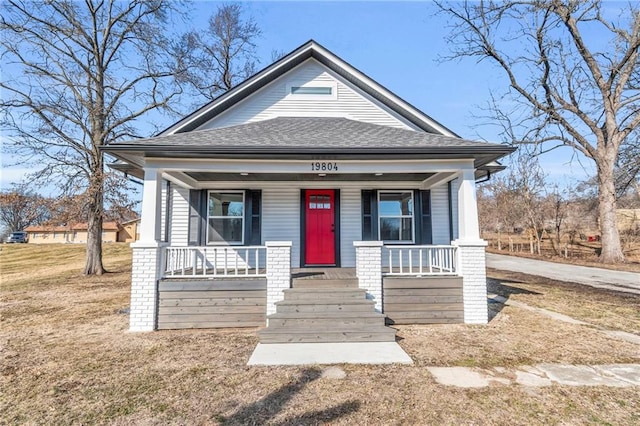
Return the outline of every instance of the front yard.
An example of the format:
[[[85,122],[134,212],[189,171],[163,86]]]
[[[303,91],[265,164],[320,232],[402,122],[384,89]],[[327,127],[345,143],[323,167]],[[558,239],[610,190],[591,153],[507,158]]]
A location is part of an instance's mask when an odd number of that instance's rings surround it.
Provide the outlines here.
[[[106,267],[113,272],[101,277],[82,277],[83,246],[1,246],[0,269],[2,273],[0,335],[0,423],[5,424],[324,424],[636,424],[640,422],[640,404],[637,388],[584,387],[578,388],[555,386],[540,388],[494,384],[484,389],[459,389],[438,385],[425,367],[430,366],[515,366],[547,362],[585,364],[640,363],[640,346],[607,337],[593,327],[562,323],[529,311],[491,303],[493,319],[488,326],[398,326],[401,345],[416,362],[411,366],[342,366],[347,378],[340,380],[320,377],[323,367],[246,367],[246,363],[258,340],[254,329],[174,331],[135,334],[127,332],[130,273],[130,249],[122,244],[105,245]],[[524,276],[508,276],[492,271],[491,290],[532,305],[539,305],[601,326],[639,333],[640,298],[573,286],[557,286]]]

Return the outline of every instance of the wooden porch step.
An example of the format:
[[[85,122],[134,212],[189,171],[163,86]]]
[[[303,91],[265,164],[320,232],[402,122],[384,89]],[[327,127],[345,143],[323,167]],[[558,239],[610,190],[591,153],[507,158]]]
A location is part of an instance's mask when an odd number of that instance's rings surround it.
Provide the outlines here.
[[[267,328],[259,331],[260,339],[260,343],[318,343],[341,342],[391,342],[395,341],[396,330],[383,326],[364,326],[362,327],[347,327],[319,328],[305,327],[295,328],[291,327],[283,328]]]
[[[286,327],[287,328],[318,327],[322,326],[327,328],[336,327],[355,327],[367,325],[381,326],[385,325],[385,316],[376,312],[316,312],[312,313],[306,312],[293,312],[291,313],[279,313],[273,314],[268,317],[269,327],[275,329]]]
[[[354,278],[346,279],[347,278],[339,279],[321,279],[299,278],[293,278],[292,283],[292,288],[317,288],[322,289],[345,288],[358,288],[358,279]]]
[[[308,288],[300,288],[284,289],[284,300],[303,300],[312,299],[317,301],[322,300],[331,300],[335,299],[339,300],[350,299],[366,299],[366,290],[357,288],[327,288],[312,287]]]
[[[288,300],[283,300],[275,303],[277,312],[280,313],[289,313],[298,312],[302,313],[309,312],[307,313],[316,312],[320,313],[331,312],[373,312],[374,301],[364,299],[344,299],[336,298],[334,299],[326,299],[322,300],[318,299]]]

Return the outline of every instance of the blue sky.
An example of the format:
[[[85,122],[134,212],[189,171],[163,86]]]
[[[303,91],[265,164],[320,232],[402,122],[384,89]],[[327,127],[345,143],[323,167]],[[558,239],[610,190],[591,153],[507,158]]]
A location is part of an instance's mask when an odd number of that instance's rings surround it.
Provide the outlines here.
[[[441,63],[438,59],[449,53],[445,38],[449,31],[446,17],[435,14],[435,7],[429,2],[263,2],[244,2],[247,11],[253,16],[263,33],[258,42],[258,53],[261,68],[269,64],[272,50],[289,52],[310,39],[315,40],[393,92],[465,138],[500,142],[495,129],[487,126],[478,127],[481,121],[473,116],[482,113],[481,108],[489,98],[491,91],[503,91],[504,81],[502,74],[487,62],[477,63],[473,60]],[[568,184],[587,175],[582,165],[593,171],[588,161],[571,161],[573,151],[564,147],[542,156],[540,162],[551,180]],[[194,3],[194,27],[203,27],[208,17],[215,11],[216,2],[202,1]],[[4,189],[12,181],[19,180],[25,171],[24,166],[10,169],[3,168],[0,183]]]

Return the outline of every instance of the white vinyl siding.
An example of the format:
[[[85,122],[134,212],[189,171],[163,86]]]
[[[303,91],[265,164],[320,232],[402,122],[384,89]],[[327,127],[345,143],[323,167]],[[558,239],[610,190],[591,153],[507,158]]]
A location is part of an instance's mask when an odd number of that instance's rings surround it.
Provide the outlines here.
[[[432,244],[450,244],[450,233],[448,187],[447,183],[431,188],[431,201],[432,223]]]
[[[362,231],[361,190],[353,188],[345,188],[340,191],[340,231],[341,243],[340,247],[341,253],[341,267],[355,267],[355,248],[352,241],[360,241],[362,238]]]
[[[458,216],[458,193],[460,185],[460,180],[461,179],[457,178],[451,181],[452,207],[452,212],[453,234],[453,240],[458,239],[459,235],[458,227],[459,223]]]
[[[166,213],[167,207],[167,181],[163,180],[161,182],[162,187],[161,190],[160,212],[161,210],[160,217],[160,241],[167,241],[166,234],[166,229],[167,211]]]
[[[291,259],[292,267],[299,267],[300,263],[300,190],[293,188],[282,188],[278,189],[263,189],[262,196],[262,242],[271,241],[290,241],[293,243],[291,255]]]
[[[365,94],[345,80],[335,74],[313,59],[310,59],[291,72],[275,80],[202,126],[197,130],[232,126],[279,117],[302,116],[331,117],[341,117],[364,122],[406,129],[416,129],[412,125],[382,104]],[[337,90],[336,96],[329,96],[325,99],[320,96],[291,96],[290,89],[291,85],[300,86],[306,85],[321,86],[336,86]]]
[[[172,197],[171,202],[172,210],[170,226],[170,237],[169,241],[172,246],[188,246],[188,232],[189,210],[189,190],[187,189],[171,185],[172,191]]]

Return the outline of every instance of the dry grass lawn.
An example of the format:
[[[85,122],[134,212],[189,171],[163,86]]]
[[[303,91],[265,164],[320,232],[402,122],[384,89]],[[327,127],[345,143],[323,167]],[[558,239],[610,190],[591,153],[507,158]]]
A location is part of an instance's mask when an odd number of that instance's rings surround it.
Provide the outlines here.
[[[587,286],[514,272],[489,269],[488,274],[489,279],[488,286],[489,291],[526,304],[555,311],[606,329],[620,330],[640,335],[640,295],[613,291],[605,291]]]
[[[513,366],[542,362],[591,363],[613,363],[640,362],[640,346],[608,338],[594,328],[561,323],[522,309],[492,305],[494,317],[488,326],[399,326],[400,343],[416,362],[411,366],[342,366],[348,376],[343,380],[320,378],[321,367],[246,367],[246,363],[257,341],[255,329],[172,331],[136,334],[127,332],[128,318],[123,312],[129,302],[130,250],[124,245],[106,245],[106,266],[114,272],[101,277],[83,277],[80,273],[83,263],[81,246],[3,246],[0,255],[2,286],[0,297],[0,424],[270,424],[275,425],[296,424],[470,424],[481,425],[504,424],[524,425],[539,424],[640,424],[639,388],[571,387],[526,388],[518,385],[495,385],[477,390],[451,388],[438,385],[425,367],[434,365]],[[492,286],[523,287],[509,296],[527,302],[556,303],[571,296],[571,303],[544,307],[570,309],[573,303],[580,306],[577,316],[604,302],[620,305],[609,321],[606,310],[600,309],[603,323],[637,332],[638,298],[619,298],[604,291],[584,292],[569,288],[564,296],[539,283],[497,277]],[[543,295],[535,298],[524,291],[534,291]],[[633,318],[624,321],[625,312],[631,312]]]

